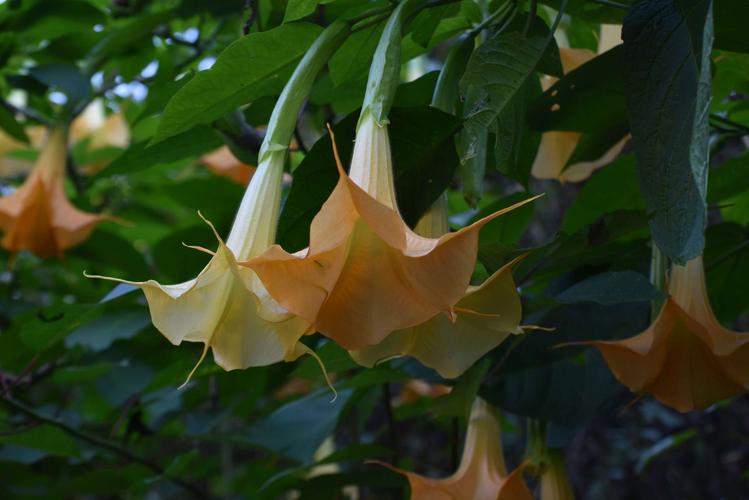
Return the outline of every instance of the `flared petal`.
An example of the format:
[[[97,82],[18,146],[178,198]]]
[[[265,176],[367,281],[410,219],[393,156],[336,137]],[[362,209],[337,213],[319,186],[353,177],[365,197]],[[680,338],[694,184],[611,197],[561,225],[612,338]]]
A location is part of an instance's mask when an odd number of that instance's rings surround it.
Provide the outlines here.
[[[380,203],[349,179],[342,170],[338,185],[312,222],[309,248],[303,256],[289,254],[276,246],[246,264],[256,272],[274,298],[286,309],[308,320],[319,331],[351,351],[376,344],[394,331],[423,323],[440,312],[452,315],[452,308],[463,296],[474,268],[478,242],[478,230],[490,220],[534,199],[530,198],[478,221],[470,226],[436,239],[421,237],[409,229],[396,210]]]
[[[98,222],[110,219],[106,216],[83,212],[74,207],[68,200],[65,194],[61,178],[46,181],[39,170],[35,170],[18,190],[9,196],[0,199],[0,227],[5,233],[2,243],[5,248],[12,252],[27,250],[42,258],[59,257],[67,249],[77,245],[88,238]]]
[[[175,285],[162,285],[155,281],[134,282],[98,276],[94,277],[132,284],[141,288],[147,299],[153,324],[171,343],[177,345],[184,341],[204,343],[211,348],[216,363],[226,370],[242,369],[253,366],[263,366],[282,361],[292,361],[309,351],[298,341],[308,328],[308,323],[298,317],[280,311],[278,305],[270,305],[267,293],[257,288],[263,286],[254,278],[252,270],[238,266],[233,254],[217,236],[220,245],[208,264],[195,279]]]
[[[446,315],[439,314],[417,326],[392,333],[378,344],[350,353],[356,362],[371,368],[377,363],[397,356],[412,356],[426,366],[433,368],[444,378],[454,378],[459,376],[479,358],[502,342],[510,335],[519,331],[521,316],[521,305],[512,275],[510,263],[496,272],[479,287],[470,287],[466,294],[455,306],[457,317],[453,323]]]
[[[28,250],[43,258],[61,256],[64,250],[76,245],[88,238],[98,222],[110,218],[103,215],[90,214],[79,210],[70,203],[64,191],[64,172],[66,157],[66,144],[64,131],[54,129],[46,140],[39,157],[31,173],[24,183],[12,194],[0,199],[0,227],[5,233],[2,243],[4,247],[12,252]]]
[[[533,500],[533,496],[527,486],[523,477],[523,473],[524,467],[521,465],[512,471],[503,481],[498,495],[496,500]]]
[[[650,393],[664,404],[683,412],[704,408],[721,400],[739,394],[745,390],[741,382],[736,380],[731,360],[714,353],[709,342],[710,335],[704,326],[697,322],[672,300],[668,300],[654,322],[646,331],[635,337],[621,341],[593,343],[601,352],[610,368],[620,382],[634,391]],[[748,361],[749,349],[743,353]]]

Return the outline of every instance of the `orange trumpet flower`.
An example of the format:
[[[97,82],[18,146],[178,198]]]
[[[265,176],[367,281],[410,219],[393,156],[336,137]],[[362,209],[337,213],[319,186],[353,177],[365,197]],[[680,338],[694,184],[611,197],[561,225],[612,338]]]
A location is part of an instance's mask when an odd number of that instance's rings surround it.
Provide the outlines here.
[[[313,220],[310,229],[310,247],[296,254],[289,254],[277,245],[245,264],[254,269],[273,297],[286,309],[310,322],[314,328],[349,350],[356,350],[379,343],[391,332],[420,324],[442,312],[454,318],[454,306],[463,297],[475,265],[479,229],[490,220],[535,198],[530,199],[502,210],[456,232],[433,238],[420,237],[405,224],[397,208],[387,127],[378,123],[370,114],[365,114],[360,122],[348,177],[334,148],[339,175],[338,184]]]
[[[394,357],[407,355],[416,358],[423,364],[434,369],[444,378],[456,378],[468,369],[476,360],[515,333],[522,333],[519,323],[521,319],[521,304],[510,269],[517,259],[501,268],[479,286],[469,286],[454,308],[458,316],[453,322],[445,314],[437,314],[425,322],[413,327],[393,332],[377,345],[351,352],[352,358],[360,364],[371,368],[377,363]],[[440,237],[449,231],[447,219],[446,197],[443,196],[416,225],[416,232],[427,237]]]
[[[79,210],[70,203],[64,191],[65,166],[67,153],[65,131],[60,128],[51,131],[31,173],[22,186],[12,194],[0,199],[0,227],[5,233],[2,243],[3,247],[12,252],[28,250],[43,258],[62,256],[63,251],[84,241],[91,233],[98,222],[111,218],[107,216],[87,213]]]
[[[508,475],[502,452],[500,429],[497,412],[484,401],[477,397],[472,407],[461,461],[457,471],[447,478],[439,479],[429,478],[385,464],[382,464],[407,477],[411,488],[411,500],[532,500],[532,496],[524,482],[522,473],[523,465],[517,468]]]
[[[705,408],[721,400],[745,392],[749,386],[749,335],[725,329],[716,319],[710,305],[706,289],[702,257],[698,257],[687,262],[685,266],[673,265],[668,288],[670,296],[649,328],[637,336],[622,341],[599,341],[590,343],[599,349],[617,379],[633,391],[650,393],[664,404],[682,412]]]

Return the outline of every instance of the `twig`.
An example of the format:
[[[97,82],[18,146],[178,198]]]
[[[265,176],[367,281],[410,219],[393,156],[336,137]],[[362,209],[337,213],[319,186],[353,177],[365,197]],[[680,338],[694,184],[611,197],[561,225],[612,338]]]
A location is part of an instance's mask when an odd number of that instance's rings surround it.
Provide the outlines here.
[[[749,126],[736,122],[728,118],[722,116],[716,113],[710,113],[710,119],[731,127],[736,131],[740,131],[744,134],[749,134]],[[713,124],[717,128],[721,128],[714,124]]]
[[[248,35],[250,31],[252,26],[257,19],[258,23],[258,28],[260,31],[260,21],[258,13],[259,13],[257,0],[246,0],[246,9],[250,10],[250,13],[246,21],[243,26],[242,30],[244,35]]]
[[[82,441],[84,441],[104,449],[129,461],[141,464],[147,467],[159,475],[163,475],[165,472],[164,468],[149,459],[139,456],[120,446],[114,443],[96,436],[85,433],[59,420],[49,417],[38,412],[32,408],[8,396],[4,395],[0,398],[10,407],[36,420],[53,426]],[[207,498],[206,494],[197,486],[186,481],[173,478],[167,478],[197,498]]]

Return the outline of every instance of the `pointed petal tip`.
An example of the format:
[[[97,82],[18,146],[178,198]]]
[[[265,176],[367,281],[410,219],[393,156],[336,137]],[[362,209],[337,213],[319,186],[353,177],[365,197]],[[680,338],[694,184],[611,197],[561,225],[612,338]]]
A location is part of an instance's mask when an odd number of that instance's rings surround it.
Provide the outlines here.
[[[327,128],[331,139],[331,143],[335,160],[336,161],[336,165],[338,172],[341,177],[346,177],[346,173],[341,161],[339,153],[335,139],[335,135],[331,126],[330,123],[326,123]]]
[[[180,390],[187,386],[190,381],[197,370],[202,363],[207,353],[210,346],[208,343],[204,343],[204,348],[197,362],[187,376],[186,380],[176,389]]]

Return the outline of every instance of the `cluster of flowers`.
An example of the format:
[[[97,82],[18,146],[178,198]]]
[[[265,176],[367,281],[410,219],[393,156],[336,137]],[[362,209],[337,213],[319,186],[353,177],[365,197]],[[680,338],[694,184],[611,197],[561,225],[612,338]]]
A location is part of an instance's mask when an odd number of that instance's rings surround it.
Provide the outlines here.
[[[203,342],[201,361],[210,348],[216,363],[228,371],[292,360],[314,352],[300,340],[315,331],[338,343],[365,367],[396,356],[411,356],[448,378],[455,378],[512,334],[521,333],[521,305],[509,263],[478,286],[468,285],[477,257],[478,230],[489,221],[533,199],[523,201],[454,232],[449,232],[445,198],[440,198],[411,231],[397,209],[387,119],[400,69],[400,41],[403,12],[411,2],[399,3],[385,27],[372,64],[348,174],[335,151],[339,182],[312,222],[308,248],[291,255],[275,243],[284,165],[297,114],[317,75],[350,29],[344,22],[331,24],[319,37],[297,67],[275,106],[255,168],[226,241],[215,231],[217,250],[191,247],[210,255],[210,261],[197,277],[181,284],[163,285],[155,281],[134,282],[94,276],[135,285],[144,291],[154,326],[172,343]],[[620,341],[594,342],[619,380],[634,391],[649,393],[679,411],[698,409],[744,391],[749,383],[749,337],[723,328],[713,316],[706,291],[700,256],[684,265],[673,265],[669,285],[670,296],[651,326],[637,337]],[[80,212],[68,202],[63,189],[67,141],[64,130],[50,132],[36,165],[20,190],[0,200],[0,227],[5,233],[2,245],[13,251],[29,249],[41,256],[55,256],[86,238],[97,222],[108,217]],[[508,475],[502,459],[496,415],[479,399],[473,407],[463,460],[457,473],[447,480],[428,480],[407,472],[415,498],[435,498],[435,490],[459,499],[458,492],[473,491],[476,498],[531,498],[522,480],[522,467]],[[564,483],[563,473],[552,464],[543,482]]]

